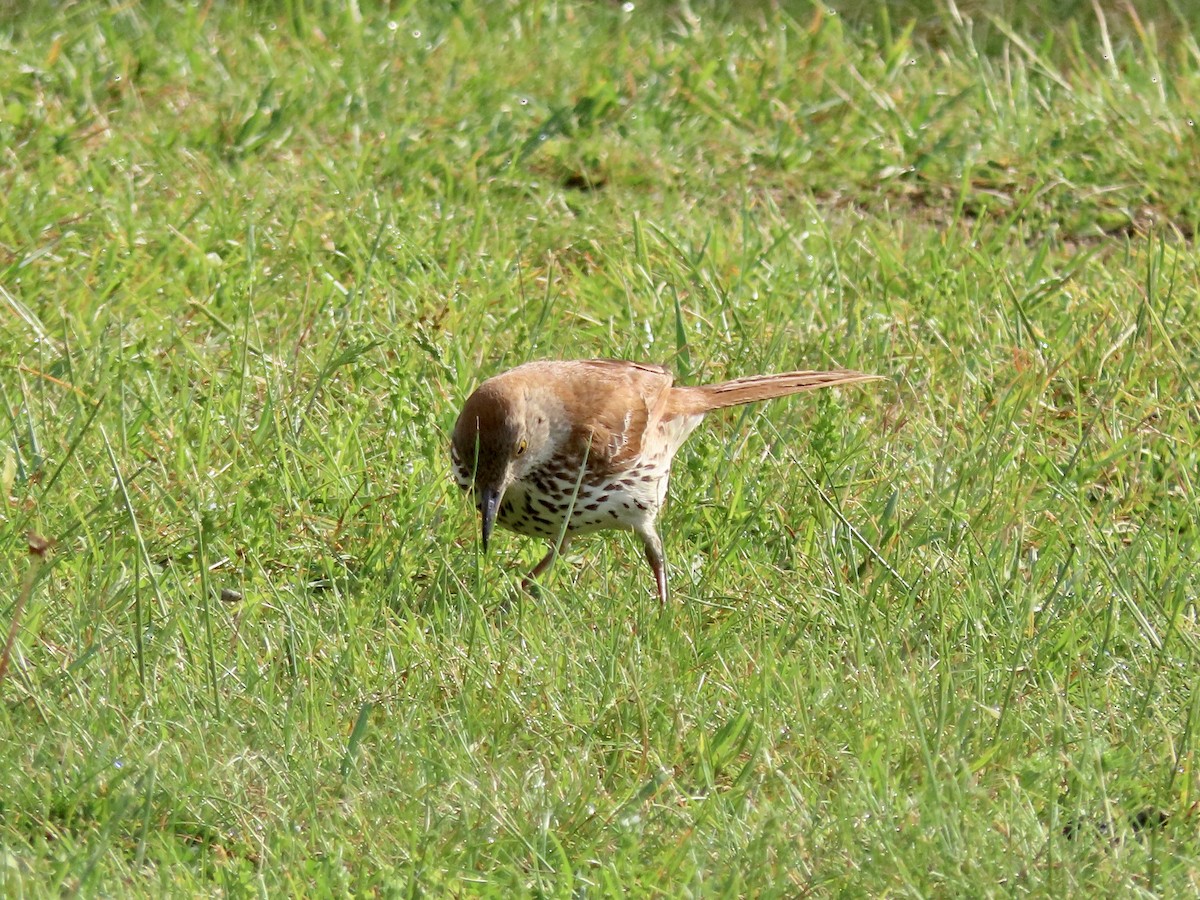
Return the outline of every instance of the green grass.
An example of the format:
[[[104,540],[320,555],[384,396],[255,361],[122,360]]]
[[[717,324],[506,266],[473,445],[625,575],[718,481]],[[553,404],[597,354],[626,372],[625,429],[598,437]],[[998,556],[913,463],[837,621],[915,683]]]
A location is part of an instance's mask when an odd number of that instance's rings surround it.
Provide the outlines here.
[[[1200,889],[1197,651],[1199,411],[1200,21],[1169,2],[1098,15],[1093,5],[853,3],[840,7],[571,3],[294,3],[0,4],[0,633],[17,624],[0,695],[0,895],[775,895],[779,896],[1188,895]],[[516,585],[544,548],[508,533],[482,558],[471,504],[450,483],[447,434],[463,398],[481,378],[527,359],[593,354],[666,362],[689,383],[788,368],[846,366],[884,374],[889,381],[714,416],[682,451],[663,523],[675,602],[660,613],[636,541],[620,535],[577,542],[530,599]],[[28,532],[54,541],[44,560],[25,549]]]

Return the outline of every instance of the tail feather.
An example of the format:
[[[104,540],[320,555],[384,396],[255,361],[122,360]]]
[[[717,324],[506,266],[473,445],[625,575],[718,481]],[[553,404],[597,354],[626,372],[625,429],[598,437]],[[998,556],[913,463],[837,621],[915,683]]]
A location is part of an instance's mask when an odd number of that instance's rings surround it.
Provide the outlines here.
[[[678,413],[701,413],[821,388],[877,380],[883,377],[847,370],[835,371],[802,371],[745,377],[715,384],[692,387],[675,387],[671,393],[677,397],[676,405]]]

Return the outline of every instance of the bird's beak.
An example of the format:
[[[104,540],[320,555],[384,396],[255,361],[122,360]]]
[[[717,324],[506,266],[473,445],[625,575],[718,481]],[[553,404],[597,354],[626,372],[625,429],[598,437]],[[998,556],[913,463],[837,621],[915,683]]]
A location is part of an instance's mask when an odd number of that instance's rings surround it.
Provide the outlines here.
[[[482,525],[481,537],[483,550],[486,552],[495,521],[501,498],[500,492],[493,488],[488,487],[482,489],[480,496],[481,503]]]

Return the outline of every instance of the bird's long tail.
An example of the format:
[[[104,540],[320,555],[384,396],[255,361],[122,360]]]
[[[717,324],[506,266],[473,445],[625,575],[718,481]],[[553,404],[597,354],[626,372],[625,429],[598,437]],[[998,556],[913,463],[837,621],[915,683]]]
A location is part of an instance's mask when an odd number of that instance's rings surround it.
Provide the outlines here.
[[[697,413],[775,398],[814,389],[877,380],[883,377],[847,370],[835,371],[802,371],[745,377],[710,385],[675,388],[678,412]]]

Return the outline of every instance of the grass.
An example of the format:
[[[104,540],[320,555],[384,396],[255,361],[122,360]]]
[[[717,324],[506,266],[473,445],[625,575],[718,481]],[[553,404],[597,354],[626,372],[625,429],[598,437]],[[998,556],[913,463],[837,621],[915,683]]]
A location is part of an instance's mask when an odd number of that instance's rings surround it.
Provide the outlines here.
[[[859,3],[840,7],[569,3],[0,4],[0,191],[0,631],[15,630],[0,697],[0,894],[346,895],[1189,895],[1200,887],[1196,721],[1200,268],[1196,254],[1200,23],[1169,3],[1133,8]],[[715,415],[681,453],[663,523],[675,602],[660,613],[636,542],[621,535],[578,542],[532,600],[515,587],[543,548],[508,534],[483,558],[470,505],[450,484],[446,436],[463,398],[482,377],[530,358],[596,354],[667,362],[687,382],[834,364],[886,374],[889,382]]]

